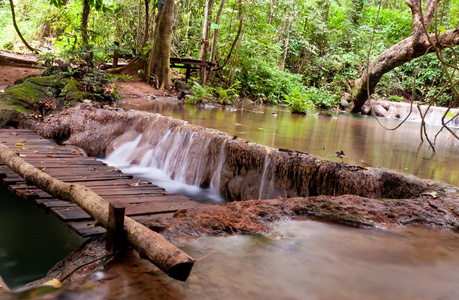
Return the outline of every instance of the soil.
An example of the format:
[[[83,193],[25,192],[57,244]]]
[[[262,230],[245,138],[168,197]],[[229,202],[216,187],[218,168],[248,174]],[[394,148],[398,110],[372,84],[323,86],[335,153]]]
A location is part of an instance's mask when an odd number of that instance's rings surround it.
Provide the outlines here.
[[[21,67],[13,65],[0,65],[0,91],[2,91],[9,86],[13,86],[15,81],[18,79],[25,77],[29,75],[37,75],[42,73],[42,69],[26,67]]]
[[[38,56],[34,54],[24,54],[0,51],[0,94],[6,87],[14,85],[15,80],[31,75],[38,75],[42,73],[45,68],[32,65],[38,58]],[[133,103],[141,103],[149,99],[161,97],[176,97],[176,93],[175,90],[171,91],[161,91],[154,88],[139,78],[132,78],[132,80],[128,82],[120,81],[115,84],[121,88],[118,91],[119,95],[126,101]],[[26,62],[30,62],[30,67],[22,63],[10,61],[2,64],[1,59],[3,57],[20,60]]]

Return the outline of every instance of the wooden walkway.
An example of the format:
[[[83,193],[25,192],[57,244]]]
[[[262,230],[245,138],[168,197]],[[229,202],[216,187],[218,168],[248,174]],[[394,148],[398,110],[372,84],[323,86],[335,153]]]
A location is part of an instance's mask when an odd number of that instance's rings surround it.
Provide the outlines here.
[[[140,180],[100,161],[93,157],[88,157],[76,147],[58,145],[53,141],[45,139],[29,130],[21,129],[0,129],[0,142],[15,150],[23,159],[59,180],[70,183],[77,183],[88,187],[109,202],[121,203],[126,209],[126,215],[138,220],[146,219],[156,216],[169,216],[178,210],[200,206],[201,204],[181,195],[168,193],[163,189],[144,180]],[[95,225],[91,217],[74,203],[57,199],[49,194],[33,186],[28,186],[24,180],[0,161],[0,178],[10,191],[17,195],[34,201],[37,205],[41,206],[55,214],[83,237],[104,233],[105,229]]]

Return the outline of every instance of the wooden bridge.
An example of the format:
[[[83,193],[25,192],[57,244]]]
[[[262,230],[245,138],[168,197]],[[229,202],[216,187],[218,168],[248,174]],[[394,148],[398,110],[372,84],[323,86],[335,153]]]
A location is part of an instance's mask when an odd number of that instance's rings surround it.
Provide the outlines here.
[[[176,210],[196,207],[202,205],[182,195],[172,194],[157,186],[147,181],[136,178],[102,162],[93,157],[87,157],[85,153],[75,147],[58,145],[53,141],[45,139],[27,129],[0,129],[0,143],[5,144],[18,153],[24,160],[54,177],[64,182],[81,184],[89,188],[98,194],[108,202],[124,205],[126,214],[136,220],[148,219],[157,216],[171,216]],[[89,215],[75,204],[71,202],[58,199],[34,186],[29,186],[24,179],[11,170],[0,161],[0,178],[10,191],[23,198],[33,200],[38,205],[55,214],[83,237],[104,233],[105,229],[96,225]]]

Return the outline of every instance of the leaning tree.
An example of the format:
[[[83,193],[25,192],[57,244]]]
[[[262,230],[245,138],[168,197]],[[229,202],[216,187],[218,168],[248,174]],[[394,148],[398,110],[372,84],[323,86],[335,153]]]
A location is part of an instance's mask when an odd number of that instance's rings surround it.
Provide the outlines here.
[[[412,11],[413,35],[392,46],[379,55],[375,60],[371,62],[363,73],[360,79],[356,80],[352,93],[352,97],[351,112],[358,113],[371,94],[384,74],[403,64],[432,52],[436,53],[438,58],[442,61],[444,70],[447,76],[450,69],[457,70],[457,61],[455,65],[447,63],[443,60],[443,51],[446,49],[452,49],[459,44],[459,28],[447,30],[436,21],[441,20],[443,9],[441,0],[427,0],[424,10],[420,0],[404,0]],[[459,93],[455,84],[450,81],[450,85],[456,99],[459,97]]]

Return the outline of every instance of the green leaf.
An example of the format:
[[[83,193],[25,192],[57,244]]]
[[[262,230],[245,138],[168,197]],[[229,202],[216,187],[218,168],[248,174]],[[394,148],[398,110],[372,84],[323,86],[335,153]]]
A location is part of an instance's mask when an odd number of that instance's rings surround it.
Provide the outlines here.
[[[440,25],[439,27],[438,25],[438,30],[443,33],[446,33],[447,31],[444,26]]]
[[[449,112],[443,115],[446,115],[447,117],[454,118],[456,115],[453,113]]]

